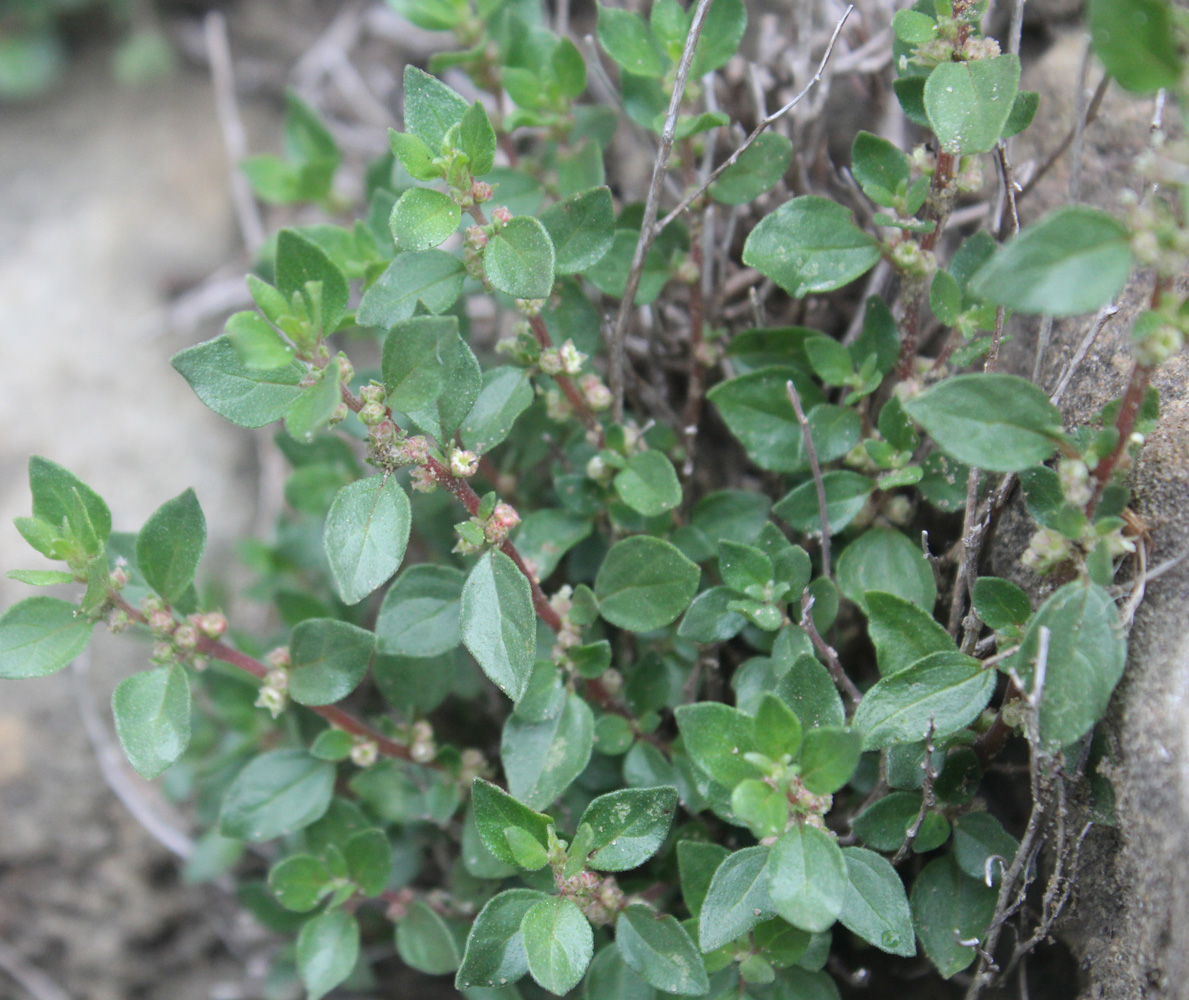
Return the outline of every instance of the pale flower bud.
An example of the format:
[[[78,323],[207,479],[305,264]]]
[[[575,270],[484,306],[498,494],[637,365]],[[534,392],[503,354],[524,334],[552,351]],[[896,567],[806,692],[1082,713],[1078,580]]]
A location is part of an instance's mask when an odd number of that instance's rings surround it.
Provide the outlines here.
[[[548,349],[541,352],[538,364],[542,372],[547,375],[555,376],[563,372],[563,362],[559,351],[555,349]]]
[[[587,360],[587,355],[577,350],[572,340],[567,340],[562,346],[559,353],[562,370],[568,375],[577,375],[580,371],[583,364]]]
[[[378,745],[374,740],[364,739],[352,745],[349,756],[353,764],[361,768],[368,768],[378,760]]]
[[[475,474],[478,469],[478,458],[471,450],[452,448],[449,461],[451,474],[459,478],[467,478]]]

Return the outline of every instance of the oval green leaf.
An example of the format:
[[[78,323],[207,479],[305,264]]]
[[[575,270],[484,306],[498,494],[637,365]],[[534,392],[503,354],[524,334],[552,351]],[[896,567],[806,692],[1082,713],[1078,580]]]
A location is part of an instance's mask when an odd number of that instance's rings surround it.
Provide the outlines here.
[[[670,543],[650,536],[634,536],[616,543],[608,553],[597,575],[594,588],[602,617],[613,625],[635,632],[646,632],[671,624],[690,604],[696,592],[700,576],[699,568]]]

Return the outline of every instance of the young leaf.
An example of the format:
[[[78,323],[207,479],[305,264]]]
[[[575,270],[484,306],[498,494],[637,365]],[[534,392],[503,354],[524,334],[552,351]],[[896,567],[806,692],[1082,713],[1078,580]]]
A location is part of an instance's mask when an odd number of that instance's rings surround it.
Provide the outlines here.
[[[80,553],[97,554],[102,552],[111,530],[111,516],[106,504],[98,494],[62,466],[39,456],[32,456],[28,463],[33,519],[59,530],[65,529]]]
[[[313,618],[300,622],[293,632],[290,642],[292,665],[289,683],[289,695],[300,704],[316,706],[331,704],[342,699],[355,689],[365,676],[374,647],[375,637],[372,633],[343,621],[327,618]]]
[[[955,460],[993,472],[1017,472],[1048,460],[1055,448],[1055,439],[1062,434],[1061,416],[1040,387],[1017,376],[996,373],[957,376],[938,383],[904,405],[909,415],[926,429],[942,451]]]
[[[864,533],[842,552],[837,565],[838,585],[844,595],[867,611],[867,591],[881,591],[891,593],[931,613],[936,598],[936,585],[932,568],[917,545],[901,532],[885,528],[873,528]]]
[[[878,854],[862,848],[852,847],[843,849],[848,879],[839,921],[851,931],[883,951],[910,958],[917,953],[911,912],[903,883],[889,861]]]
[[[336,592],[345,604],[352,605],[361,601],[392,576],[400,566],[409,536],[411,517],[408,497],[393,476],[383,474],[351,483],[337,491],[328,513],[323,533],[323,542]]]
[[[190,740],[190,689],[185,669],[176,663],[170,666],[137,673],[120,681],[113,694],[112,705],[117,735],[129,763],[144,778],[153,779],[165,772],[184,752]]]
[[[584,699],[572,694],[567,697],[564,708],[555,717],[536,723],[525,722],[513,713],[505,723],[501,744],[501,756],[510,791],[514,797],[532,808],[547,808],[560,796],[587,766],[593,749],[593,714]]]
[[[535,657],[536,620],[529,583],[511,559],[500,550],[491,550],[474,565],[462,590],[459,622],[462,642],[491,680],[516,702],[525,694]]]
[[[681,486],[672,464],[662,452],[650,450],[635,453],[629,458],[626,466],[615,476],[614,485],[621,499],[634,510],[647,517],[655,516],[677,507],[681,503],[682,495]]]
[[[743,261],[771,278],[793,297],[835,290],[866,273],[880,258],[879,242],[853,224],[850,211],[840,204],[818,196],[802,196],[787,202],[761,220],[748,236],[743,250]]]
[[[945,152],[964,155],[989,152],[1000,139],[1018,89],[1020,70],[1019,57],[1013,54],[1002,54],[991,58],[961,62],[944,62],[933,69],[924,85],[924,109]]]
[[[555,276],[555,251],[549,235],[540,221],[529,216],[518,216],[509,221],[489,241],[483,253],[483,264],[488,279],[496,289],[516,298],[531,299],[545,299],[551,294]]]
[[[461,119],[459,138],[462,151],[468,156],[470,172],[475,177],[483,176],[492,170],[497,143],[496,134],[484,107],[481,102],[475,101],[467,110]]]
[[[846,470],[832,470],[824,473],[822,477],[826,495],[826,509],[831,535],[841,531],[863,510],[875,484],[869,477]],[[810,534],[820,534],[821,522],[816,484],[811,480],[795,488],[773,507],[773,512],[797,531]]]
[[[864,734],[863,749],[870,750],[923,738],[932,730],[939,737],[949,734],[973,721],[986,705],[994,691],[996,676],[992,670],[984,670],[979,661],[954,651],[931,654],[909,667],[882,679],[866,693],[853,718],[853,726]]]
[[[841,699],[827,669],[811,654],[803,654],[793,658],[792,662],[778,682],[775,693],[790,706],[807,729],[825,726],[842,726],[845,722],[845,713]]]
[[[363,295],[356,315],[359,324],[387,329],[413,316],[420,302],[430,314],[440,315],[451,307],[461,293],[465,272],[463,262],[445,251],[429,250],[419,253],[399,253]]]
[[[625,962],[645,981],[659,990],[669,993],[701,995],[709,991],[709,982],[698,950],[684,929],[672,915],[657,913],[643,903],[635,903],[622,910],[616,922],[616,941]]]
[[[506,440],[516,419],[533,403],[534,395],[527,370],[510,364],[483,372],[483,385],[478,397],[464,421],[460,431],[464,446],[481,455]]]
[[[391,151],[398,161],[413,178],[421,181],[432,182],[441,178],[442,171],[434,162],[434,153],[424,141],[414,134],[400,132],[389,128],[389,138]]]
[[[895,145],[887,140],[868,132],[859,131],[852,145],[852,156],[851,171],[867,195],[878,204],[890,207],[901,190],[906,190],[910,177],[910,163],[908,157]],[[897,12],[897,17],[914,11]]]
[[[713,951],[746,933],[759,922],[775,915],[776,911],[768,895],[766,866],[769,858],[769,847],[757,846],[737,851],[725,858],[715,871],[700,908],[698,945],[704,953]]]
[[[510,889],[498,894],[487,902],[472,925],[455,982],[456,988],[460,990],[478,987],[498,988],[514,982],[529,970],[521,925],[525,915],[534,905],[549,898],[544,893],[527,889]]]
[[[252,428],[261,427],[281,418],[289,407],[304,391],[299,384],[307,376],[308,366],[295,360],[280,368],[265,370],[249,368],[240,361],[229,338],[224,335],[179,352],[171,360],[172,366],[184,377],[200,400],[213,411],[241,427]]]
[[[525,913],[520,926],[529,971],[538,984],[551,993],[562,995],[568,992],[581,980],[593,956],[593,933],[589,922],[572,900],[563,896],[554,896],[537,902]]]
[[[610,190],[603,185],[579,193],[546,209],[540,216],[540,221],[547,231],[555,250],[555,268],[559,275],[580,273],[598,262],[611,248],[614,237],[614,213]]]
[[[921,608],[895,595],[870,590],[866,595],[869,634],[876,649],[877,662],[882,675],[888,676],[908,667],[932,653],[954,651],[955,643],[946,630]]]
[[[341,401],[339,360],[335,358],[324,368],[314,370],[314,384],[304,389],[301,395],[289,406],[284,415],[285,429],[294,440],[307,444],[312,443],[315,433],[328,425]]]
[[[393,851],[387,835],[379,828],[371,827],[356,832],[347,838],[342,848],[347,865],[349,878],[364,895],[372,897],[379,896],[387,886],[392,873]]]
[[[446,653],[460,643],[459,619],[461,594],[466,578],[462,572],[452,567],[423,564],[407,568],[389,588],[382,603],[375,626],[378,653],[414,657],[431,657]]]
[[[700,575],[700,569],[670,543],[648,536],[634,536],[620,541],[611,548],[597,574],[594,590],[602,617],[612,624],[636,632],[646,632],[672,623],[689,605],[696,591]]]
[[[709,643],[725,641],[737,635],[747,623],[747,619],[740,613],[730,610],[728,606],[737,599],[737,594],[730,587],[718,586],[704,591],[696,597],[683,617],[678,630],[678,636],[700,643]]]
[[[296,854],[285,858],[271,868],[268,877],[268,887],[283,907],[294,912],[307,912],[315,908],[319,902],[330,890],[331,873],[321,859],[309,854]]]
[[[302,749],[268,751],[254,758],[235,778],[225,793],[220,813],[219,828],[222,835],[252,842],[262,842],[306,827],[324,815],[332,797],[336,770],[333,764],[315,759]]]
[[[359,926],[354,916],[337,908],[318,915],[303,925],[297,941],[297,962],[302,981],[305,986],[309,1000],[319,1000],[347,978],[358,959],[360,940]]]
[[[168,603],[174,603],[191,584],[205,545],[206,533],[205,519],[194,491],[189,488],[180,495],[166,502],[154,512],[138,534],[136,544],[137,564],[147,583]]]
[[[292,360],[294,351],[260,313],[244,311],[234,314],[227,319],[224,328],[225,332],[231,340],[237,356],[247,368],[260,370],[269,370],[284,366]]]
[[[710,189],[711,197],[719,203],[730,205],[741,205],[752,201],[776,185],[788,169],[792,156],[792,143],[785,136],[770,132],[760,135],[753,144],[740,155],[736,162],[722,172]]]
[[[990,628],[1000,630],[1025,624],[1031,616],[1032,609],[1029,597],[1021,588],[1007,580],[985,576],[977,580],[972,591],[972,599],[975,610],[981,620]]]
[[[283,229],[278,233],[276,247],[276,288],[289,301],[296,294],[301,295],[311,310],[311,315],[320,315],[322,332],[334,333],[347,308],[349,295],[348,281],[342,271],[322,248],[305,234],[293,229]],[[320,292],[313,295],[311,285],[319,288]],[[318,304],[317,313],[313,309],[315,297]]]
[[[1107,71],[1124,89],[1137,93],[1149,93],[1178,85],[1183,73],[1183,63],[1172,6],[1159,0],[1129,0],[1125,4],[1111,0],[1089,0],[1088,21],[1094,51],[1102,61]]]
[[[948,978],[969,966],[976,956],[975,948],[957,943],[961,939],[982,938],[994,913],[998,892],[962,873],[951,854],[930,862],[918,875],[912,887],[910,902],[914,926],[926,954],[944,978]]]
[[[755,733],[755,720],[739,710],[718,702],[701,702],[679,707],[675,713],[686,751],[697,766],[727,788],[732,788],[742,780],[759,777],[761,772],[744,758],[745,754],[758,751]]]
[[[506,832],[511,827],[528,833],[542,848],[548,847],[548,832],[551,822],[548,817],[529,808],[498,787],[480,778],[476,778],[472,787],[475,824],[483,843],[494,856],[507,864],[517,865],[517,858],[507,841]]]
[[[655,854],[665,840],[677,801],[677,790],[669,785],[660,787],[623,789],[602,795],[593,800],[582,815],[578,827],[588,824],[593,832],[591,868],[600,871],[625,871],[639,866]]]
[[[445,975],[458,969],[461,961],[461,956],[458,942],[445,920],[421,900],[415,900],[396,926],[395,942],[398,953],[405,964],[428,975]]]
[[[969,291],[978,298],[1022,312],[1071,316],[1096,310],[1118,293],[1131,273],[1133,263],[1128,229],[1102,211],[1085,206],[1063,206],[1027,228],[1001,248],[972,278]]]
[[[797,824],[784,833],[772,848],[768,864],[768,891],[776,912],[795,927],[812,932],[824,931],[834,923],[842,909],[847,883],[845,864],[841,851],[831,834],[805,824]]]
[[[440,245],[456,231],[461,221],[461,209],[452,199],[437,190],[426,188],[410,188],[404,192],[394,205],[391,213],[389,225],[398,251],[405,252],[425,251]]]
[[[1019,651],[1011,660],[1028,691],[1031,687],[1039,653],[1040,629],[1048,629],[1050,638],[1040,710],[1040,739],[1052,748],[1067,746],[1082,737],[1103,715],[1126,662],[1127,645],[1119,630],[1117,611],[1111,598],[1101,587],[1074,580],[1063,586],[1047,599],[1030,622]]]
[[[403,78],[405,101],[404,117],[406,130],[420,138],[434,154],[442,151],[446,134],[454,125],[459,124],[470,107],[467,101],[456,92],[430,75],[408,63],[405,68]]]
[[[69,603],[49,596],[35,596],[20,601],[0,616],[0,679],[24,679],[49,675],[67,666],[87,645],[95,622],[79,615],[79,608]]]

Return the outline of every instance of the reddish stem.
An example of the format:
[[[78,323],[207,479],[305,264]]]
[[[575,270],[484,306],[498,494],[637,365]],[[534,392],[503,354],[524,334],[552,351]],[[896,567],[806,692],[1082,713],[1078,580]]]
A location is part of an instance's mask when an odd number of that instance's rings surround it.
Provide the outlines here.
[[[552,376],[567,399],[571,407],[589,430],[597,434],[599,447],[603,446],[604,439],[602,427],[598,419],[569,376],[562,372]],[[544,320],[538,315],[529,318],[530,326],[537,341],[543,350],[552,349],[554,345]]]
[[[1118,439],[1111,453],[1099,460],[1092,474],[1096,482],[1094,493],[1086,509],[1087,516],[1092,516],[1104,490],[1128,447],[1152,374],[1152,367],[1135,363],[1115,421],[1115,427],[1118,432]]]

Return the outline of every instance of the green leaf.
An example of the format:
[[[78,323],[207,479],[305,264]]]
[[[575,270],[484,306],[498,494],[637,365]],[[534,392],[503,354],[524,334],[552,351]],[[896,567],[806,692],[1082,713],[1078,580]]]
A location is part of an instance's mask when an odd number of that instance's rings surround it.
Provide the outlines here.
[[[529,971],[538,984],[551,993],[562,995],[570,991],[581,979],[593,956],[593,933],[589,922],[572,900],[563,896],[555,896],[537,902],[525,913],[520,926]]]
[[[937,35],[937,22],[931,17],[926,14],[916,10],[905,9],[897,11],[893,17],[892,24],[896,38],[909,45],[916,46],[932,40]]]
[[[931,611],[936,600],[936,586],[932,568],[917,545],[900,532],[885,528],[872,528],[848,545],[839,558],[837,568],[838,585],[843,594],[867,612],[867,591],[887,592],[913,603],[927,612]]]
[[[914,791],[896,791],[881,797],[856,817],[852,824],[853,831],[870,847],[881,851],[894,852],[899,850],[906,841],[909,829],[914,825],[921,810],[922,793]],[[948,823],[943,827],[944,837],[930,839],[928,828],[932,819],[938,819],[945,823],[944,818],[934,813],[927,813],[912,847],[917,852],[938,847],[948,836]],[[919,772],[923,757],[922,752],[920,760],[912,762]]]
[[[844,345],[830,337],[817,336],[808,338],[804,343],[803,348],[814,373],[827,385],[838,386],[846,384],[855,375],[850,353]]]
[[[895,595],[871,590],[866,595],[869,634],[876,649],[877,662],[882,675],[887,676],[909,667],[931,653],[953,651],[956,645],[946,630],[921,608]]]
[[[67,666],[87,645],[95,622],[79,615],[77,606],[49,596],[35,596],[20,601],[0,616],[0,679],[24,679],[49,675]]]
[[[972,590],[972,599],[976,613],[987,626],[997,631],[1025,624],[1031,616],[1032,611],[1030,599],[1021,588],[1007,580],[987,576],[978,578]]]
[[[470,160],[469,168],[472,175],[476,177],[482,176],[492,171],[497,143],[496,133],[481,102],[475,101],[464,114],[461,120],[459,137],[460,147]]]
[[[761,772],[744,758],[746,754],[759,751],[755,733],[755,720],[737,709],[718,702],[702,702],[678,707],[675,712],[685,749],[695,764],[723,786],[731,788],[743,780],[762,776]]]
[[[672,623],[689,605],[696,591],[701,571],[670,543],[648,536],[634,536],[617,542],[608,553],[597,575],[594,589],[602,617],[612,624],[633,632],[647,632]]]
[[[824,726],[842,726],[846,719],[841,699],[827,669],[812,654],[804,654],[796,657],[777,683],[776,694],[791,707],[807,729]]]
[[[391,232],[396,243],[397,250],[403,252],[418,252],[437,247],[453,234],[461,223],[461,208],[443,192],[427,188],[410,188],[403,193],[393,206],[389,222]]]
[[[340,762],[348,758],[355,744],[354,739],[350,734],[344,730],[333,728],[327,728],[321,732],[310,746],[310,753],[319,759],[335,762]]]
[[[269,370],[284,366],[292,360],[294,351],[259,313],[243,310],[230,316],[225,323],[225,332],[231,340],[237,356],[246,367],[261,370]]]
[[[910,160],[896,145],[885,139],[868,132],[859,131],[854,139],[851,152],[852,159],[851,171],[869,198],[882,206],[892,207],[899,192],[906,191],[910,178]],[[916,13],[909,11],[899,11],[895,17]]]
[[[527,889],[511,889],[500,893],[487,902],[472,925],[455,982],[456,988],[460,990],[476,987],[501,987],[514,982],[529,970],[521,925],[525,914],[536,904],[549,898],[544,893]]]
[[[461,294],[465,273],[463,262],[445,251],[429,250],[419,253],[399,253],[362,296],[357,314],[357,321],[363,325],[388,328],[413,316],[420,302],[428,312],[438,315],[450,308]]]
[[[325,368],[316,370],[313,385],[305,389],[286,411],[284,417],[286,431],[297,441],[308,444],[312,442],[316,432],[327,426],[341,401],[339,360],[335,357]]]
[[[1040,99],[1040,93],[1033,91],[1019,91],[1014,100],[1011,111],[1003,129],[1002,138],[1008,138],[1021,132],[1031,124],[1039,107]]]
[[[540,216],[540,221],[547,231],[556,253],[555,268],[559,275],[580,273],[597,263],[611,248],[614,238],[614,212],[609,188],[602,186],[578,193],[546,209]]]
[[[221,835],[251,842],[262,842],[303,828],[319,819],[326,811],[332,798],[336,769],[332,763],[318,760],[301,749],[268,751],[254,758],[234,779],[224,796],[219,819]]]
[[[686,905],[692,916],[698,917],[717,868],[729,854],[728,849],[720,845],[701,841],[680,840],[677,844],[677,855],[682,895]]]
[[[554,717],[537,723],[526,722],[515,715],[510,716],[505,724],[501,744],[501,756],[510,791],[514,797],[532,808],[547,808],[561,795],[586,767],[593,749],[593,715],[585,700],[571,693],[566,699],[564,709]]]
[[[480,778],[475,778],[472,788],[475,823],[482,842],[496,858],[508,864],[518,864],[516,855],[507,841],[506,831],[511,828],[523,831],[532,837],[544,850],[548,845],[548,831],[552,821],[546,816],[529,808],[495,785]]]
[[[738,49],[747,25],[747,12],[743,0],[715,0],[707,13],[702,32],[697,45],[691,68],[692,77],[697,79],[724,66]]]
[[[307,366],[295,360],[280,368],[265,370],[249,368],[240,361],[229,338],[225,335],[179,352],[171,360],[172,366],[184,377],[200,400],[214,412],[240,426],[250,428],[262,427],[279,419],[304,390],[299,385],[307,373]]]
[[[33,517],[57,529],[65,527],[79,551],[85,554],[101,554],[111,531],[111,517],[107,505],[98,494],[62,466],[39,456],[34,456],[29,459],[28,468]]]
[[[1104,212],[1083,205],[1061,207],[1024,230],[997,251],[988,263],[978,270],[970,282],[970,292],[978,298],[1022,312],[1070,316],[1097,310],[1121,290],[1133,268],[1128,229]]]
[[[303,925],[297,941],[297,956],[298,968],[309,1000],[319,1000],[347,978],[355,966],[359,954],[360,942],[359,926],[354,916],[340,909],[323,912]]]
[[[962,311],[962,291],[956,279],[946,271],[938,270],[934,275],[930,288],[930,307],[935,316],[945,325],[951,326],[956,324]]]
[[[763,218],[748,236],[743,249],[743,263],[758,269],[795,298],[838,289],[864,274],[879,261],[879,242],[853,224],[849,210],[834,201],[816,196],[802,196],[787,202]]]
[[[948,978],[969,966],[976,956],[975,948],[958,944],[958,939],[982,938],[994,913],[998,892],[962,873],[951,854],[930,862],[918,875],[912,887],[910,903],[915,929],[926,954],[944,978]]]
[[[434,153],[424,141],[417,136],[410,133],[403,133],[389,128],[389,139],[391,151],[404,169],[416,180],[431,182],[440,179],[442,171],[434,162]]]
[[[52,586],[73,583],[75,574],[65,571],[49,570],[10,570],[5,574],[7,578],[32,586]]]
[[[446,373],[443,352],[444,346],[458,337],[458,321],[452,317],[417,317],[399,322],[393,326],[384,341],[382,360],[383,379],[387,392],[387,402],[393,409],[408,412],[432,405],[444,391]]]
[[[398,14],[417,26],[428,31],[449,31],[459,26],[467,12],[467,8],[458,4],[455,0],[389,0],[389,4]]]
[[[701,995],[709,991],[709,982],[698,950],[680,923],[671,915],[657,913],[643,903],[635,903],[622,910],[616,922],[616,941],[625,962],[646,982],[665,993]]]
[[[551,293],[555,277],[555,251],[548,232],[539,220],[528,216],[519,216],[510,220],[489,241],[483,253],[483,262],[486,275],[494,288],[516,298],[531,299],[547,299]]]
[[[659,78],[663,75],[666,61],[655,39],[640,15],[625,10],[598,5],[597,34],[600,44],[610,57],[627,73],[643,76]]]
[[[1062,434],[1061,416],[1040,387],[1017,376],[996,373],[961,375],[940,382],[904,405],[909,415],[929,433],[942,451],[954,460],[995,472],[1015,472],[1042,463],[1053,454],[1056,438]]]
[[[656,990],[641,979],[624,961],[617,945],[613,943],[600,950],[593,960],[586,978],[584,993],[585,1000],[656,1000]]]
[[[1138,93],[1148,93],[1177,86],[1182,76],[1183,63],[1173,5],[1157,0],[1129,0],[1125,4],[1107,0],[1089,0],[1088,21],[1094,51],[1108,71],[1124,89]]]
[[[462,642],[490,679],[514,701],[520,700],[526,690],[535,659],[536,621],[529,582],[509,557],[499,550],[491,550],[476,563],[468,576],[461,594],[460,627]]]
[[[1061,587],[1044,602],[1029,625],[1019,651],[1010,661],[1029,691],[1033,683],[1039,650],[1041,629],[1049,630],[1050,640],[1040,707],[1040,739],[1051,748],[1066,746],[1079,739],[1103,716],[1126,663],[1127,643],[1121,632],[1117,611],[1108,593],[1099,586],[1073,581]]]
[[[346,860],[350,879],[365,896],[377,897],[386,889],[391,876],[393,863],[392,846],[383,830],[373,827],[356,832],[346,839],[343,849],[343,854]]]
[[[434,400],[410,407],[406,413],[422,432],[433,436],[440,442],[448,441],[456,432],[472,407],[481,390],[482,376],[477,360],[468,344],[459,336],[456,324],[449,329],[440,329],[435,360],[441,387]],[[409,385],[408,391],[416,391]]]
[[[458,942],[446,922],[422,900],[414,900],[396,927],[395,942],[398,953],[407,966],[429,975],[443,975],[453,972],[460,967],[461,957]]]
[[[878,854],[862,848],[852,847],[843,849],[848,879],[839,921],[851,931],[883,951],[905,957],[913,957],[917,952],[911,912],[903,883],[889,861]]]
[[[760,752],[776,761],[786,755],[795,759],[802,745],[802,727],[797,715],[776,695],[769,692],[764,694],[756,710],[754,727],[756,743]]]
[[[866,693],[853,718],[853,726],[864,734],[864,751],[921,739],[932,729],[937,737],[942,737],[972,722],[985,707],[994,691],[996,676],[992,670],[984,670],[978,660],[953,651],[933,653],[909,667],[882,679]]]
[[[336,591],[345,604],[352,605],[364,599],[396,572],[403,558],[410,530],[411,516],[408,497],[392,476],[382,474],[348,484],[338,491],[328,513],[323,533],[323,543]]]
[[[832,794],[844,786],[851,778],[859,763],[862,739],[857,731],[834,727],[819,727],[808,730],[805,734],[800,758],[801,778],[807,790],[818,795]]]
[[[710,189],[711,197],[719,203],[730,205],[742,205],[754,200],[777,184],[788,169],[792,156],[792,142],[783,135],[769,132],[760,135],[752,145],[745,150],[733,164],[722,172]]]
[[[625,871],[639,866],[655,854],[665,840],[677,801],[677,790],[669,786],[622,789],[596,797],[585,810],[578,825],[589,824],[593,832],[591,868],[600,871]]]
[[[562,37],[558,40],[550,56],[550,64],[563,96],[572,100],[580,96],[586,88],[587,73],[585,61],[578,47],[569,39]]]
[[[515,543],[523,558],[534,561],[540,580],[546,580],[553,572],[568,551],[591,534],[592,527],[590,519],[561,509],[542,509],[531,513],[523,519],[515,534]]]
[[[678,636],[700,643],[722,642],[732,638],[740,632],[747,623],[747,619],[741,614],[727,607],[737,599],[735,591],[725,586],[717,586],[704,591],[696,597],[685,614],[678,629]]]
[[[775,915],[776,911],[768,894],[766,868],[769,857],[769,847],[757,846],[737,851],[726,857],[716,869],[700,908],[699,921],[699,946],[703,953],[714,951],[751,930],[756,924]]]
[[[268,888],[284,908],[296,912],[307,912],[315,908],[319,902],[331,889],[332,876],[326,865],[321,859],[309,854],[297,854],[284,858],[270,869],[268,877]]]
[[[346,312],[349,295],[349,288],[346,276],[323,249],[309,237],[294,229],[283,229],[278,233],[276,245],[276,288],[289,301],[299,294],[305,301],[312,317],[321,317],[320,329],[326,333],[333,333]]]
[[[1005,831],[1001,823],[987,812],[971,812],[960,817],[955,821],[953,831],[953,852],[957,864],[966,875],[984,882],[988,871],[987,861],[993,857],[1001,858],[1001,862],[993,862],[990,867],[992,883],[998,885],[1004,870],[1012,864],[1019,846],[1018,841]]]
[[[315,706],[331,704],[340,700],[356,688],[366,674],[375,641],[373,633],[343,621],[327,618],[313,618],[301,622],[295,628],[290,641],[292,664],[289,683],[289,695],[299,704]]]
[[[824,931],[834,923],[842,909],[847,883],[844,858],[832,835],[809,825],[799,824],[784,833],[772,848],[768,866],[768,891],[776,912],[795,927],[812,932]]]
[[[503,366],[483,372],[482,390],[460,428],[464,446],[481,455],[504,441],[510,432],[515,421],[532,403],[535,398],[527,370],[516,366]]]
[[[944,150],[950,153],[966,155],[991,151],[1002,135],[1018,89],[1020,70],[1019,57],[1013,54],[1002,54],[991,58],[962,62],[944,62],[933,69],[924,85],[924,106],[930,122]]]
[[[117,735],[129,763],[144,778],[153,779],[165,772],[184,752],[190,740],[190,689],[185,669],[177,663],[138,673],[119,682],[113,694],[112,705]]]
[[[869,477],[846,470],[834,470],[824,473],[822,477],[826,495],[826,510],[831,535],[838,533],[861,512],[874,488],[874,483]],[[796,530],[808,534],[820,534],[821,518],[816,484],[811,480],[794,489],[773,507],[773,512]]]
[[[446,135],[453,126],[461,123],[470,106],[464,98],[439,80],[408,63],[405,68],[403,80],[405,101],[404,120],[406,130],[420,138],[435,155],[442,151]]]
[[[647,517],[655,516],[677,507],[682,501],[681,485],[671,462],[662,452],[651,450],[635,453],[629,458],[626,466],[615,476],[614,485],[624,503],[639,513]]]
[[[376,622],[377,649],[380,654],[414,657],[431,657],[445,653],[457,646],[461,640],[459,626],[460,603],[465,577],[461,571],[450,567],[424,564],[408,567],[386,592]]]

